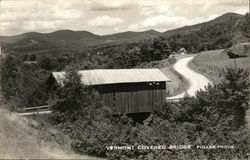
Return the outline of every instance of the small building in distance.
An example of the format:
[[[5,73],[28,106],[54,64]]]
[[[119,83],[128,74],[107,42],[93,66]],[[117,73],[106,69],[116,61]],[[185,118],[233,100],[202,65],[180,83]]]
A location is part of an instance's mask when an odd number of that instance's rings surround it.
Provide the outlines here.
[[[184,48],[182,48],[178,50],[175,54],[184,55],[188,54],[187,53],[186,49]]]
[[[158,69],[99,69],[95,70],[86,70],[78,71],[83,85],[91,86],[96,89],[99,93],[104,102],[105,106],[109,107],[114,115],[119,114],[141,113],[145,113],[151,112],[156,104],[163,104],[166,99],[166,83],[170,80]],[[65,72],[52,72],[47,82],[48,86],[55,86],[55,84],[59,86],[63,86],[63,82],[65,78]]]

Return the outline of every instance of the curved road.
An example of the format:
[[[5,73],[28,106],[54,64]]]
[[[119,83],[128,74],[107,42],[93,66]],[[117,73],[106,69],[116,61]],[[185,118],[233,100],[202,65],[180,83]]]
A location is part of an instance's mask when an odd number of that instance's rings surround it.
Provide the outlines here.
[[[195,57],[193,56],[191,57],[189,57],[181,59],[174,65],[174,69],[182,75],[188,80],[190,85],[187,91],[181,93],[181,94],[172,97],[166,98],[169,100],[174,99],[183,98],[185,94],[186,93],[191,96],[195,96],[195,94],[198,90],[203,89],[209,84],[207,83],[211,83],[206,77],[194,71],[188,67],[188,63]]]

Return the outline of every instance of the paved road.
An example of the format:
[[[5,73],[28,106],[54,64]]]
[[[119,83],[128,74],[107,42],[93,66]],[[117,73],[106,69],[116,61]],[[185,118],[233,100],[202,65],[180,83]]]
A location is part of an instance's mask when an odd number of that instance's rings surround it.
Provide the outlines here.
[[[191,96],[195,96],[195,94],[198,90],[203,89],[209,84],[207,83],[211,83],[206,77],[194,71],[188,67],[188,63],[195,57],[193,56],[191,57],[189,57],[181,59],[174,65],[174,69],[182,75],[188,80],[190,85],[187,91],[184,92],[178,95],[172,97],[166,98],[169,100],[174,99],[183,98],[185,94],[186,93]]]

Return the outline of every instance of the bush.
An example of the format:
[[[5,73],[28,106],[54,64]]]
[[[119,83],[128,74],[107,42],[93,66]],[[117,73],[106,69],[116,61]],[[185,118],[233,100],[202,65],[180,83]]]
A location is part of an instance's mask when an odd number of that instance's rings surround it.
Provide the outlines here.
[[[57,67],[57,63],[56,59],[51,56],[42,56],[38,61],[39,64],[42,69],[51,70],[56,68]]]
[[[91,100],[86,88],[81,85],[79,77],[75,72],[67,74],[67,79],[71,81],[66,82],[62,89],[63,93],[60,97],[55,107],[54,116],[60,119],[59,123],[63,129],[67,131],[73,140],[72,145],[75,151],[83,154],[87,154],[114,159],[213,159],[217,158],[221,159],[244,158],[249,151],[248,147],[249,143],[249,137],[247,128],[245,126],[244,118],[248,103],[249,92],[248,73],[243,70],[234,70],[228,69],[225,74],[225,78],[220,85],[209,86],[203,91],[199,91],[196,97],[186,98],[182,101],[178,103],[167,103],[162,106],[156,106],[152,114],[142,123],[138,123],[134,122],[125,115],[116,117],[111,115],[101,104],[96,98]],[[151,146],[164,145],[184,145],[184,144],[193,146],[192,150],[177,150],[173,149],[157,150],[151,149],[141,150],[135,147],[139,145]],[[196,149],[195,145],[233,145],[236,149],[224,149],[208,150]],[[106,146],[135,146],[134,150],[108,150]]]

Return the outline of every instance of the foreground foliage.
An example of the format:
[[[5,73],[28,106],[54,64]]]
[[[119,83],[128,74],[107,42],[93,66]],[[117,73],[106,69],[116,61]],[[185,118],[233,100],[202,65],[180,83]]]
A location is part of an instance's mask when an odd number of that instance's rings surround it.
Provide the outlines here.
[[[125,115],[117,117],[112,116],[107,108],[103,106],[97,95],[92,92],[88,94],[86,88],[80,84],[80,79],[76,73],[70,72],[64,86],[58,93],[64,93],[59,95],[54,107],[55,109],[52,119],[66,132],[73,138],[72,146],[75,151],[83,154],[86,153],[102,157],[107,157],[110,159],[127,159],[131,158],[140,159],[211,159],[218,158],[220,159],[245,158],[250,149],[246,148],[249,144],[249,132],[245,126],[245,113],[248,108],[249,90],[248,73],[242,69],[236,70],[228,69],[225,74],[225,78],[222,83],[214,86],[209,86],[203,91],[199,91],[196,97],[187,98],[178,103],[167,103],[163,106],[156,106],[154,112],[142,123],[136,123]],[[143,150],[135,148],[140,145],[150,146],[167,145],[186,145],[194,146],[191,150],[166,149],[162,150],[143,149]],[[234,149],[197,149],[196,145],[221,145],[234,146]],[[105,146],[135,146],[134,150],[108,150]]]

